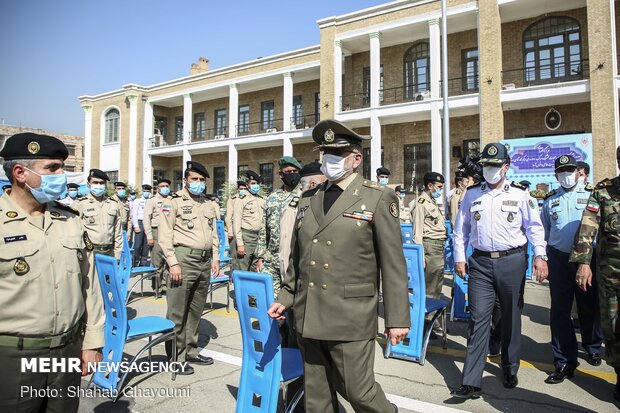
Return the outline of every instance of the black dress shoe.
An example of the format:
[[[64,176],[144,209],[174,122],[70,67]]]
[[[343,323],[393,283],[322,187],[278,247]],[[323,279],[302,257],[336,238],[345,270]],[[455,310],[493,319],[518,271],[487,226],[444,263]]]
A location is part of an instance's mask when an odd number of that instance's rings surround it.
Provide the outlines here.
[[[586,360],[590,365],[595,366],[599,366],[602,364],[602,360],[600,355],[597,353],[588,353],[588,356]]]
[[[189,358],[185,360],[189,363],[200,365],[210,365],[214,363],[213,358],[200,355],[198,355],[198,356],[194,358]]]
[[[563,382],[565,378],[572,378],[574,375],[574,368],[570,367],[566,364],[561,367],[557,369],[545,379],[545,383],[552,384],[558,384]]]
[[[451,395],[456,398],[465,399],[472,399],[479,398],[481,394],[481,388],[473,386],[467,385],[463,385],[455,390],[451,391]]]
[[[398,409],[397,405],[393,404],[395,403],[390,403],[394,410],[394,413],[398,413]]]
[[[189,364],[185,363],[180,363],[180,367],[176,373],[176,374],[181,375],[189,375],[194,374],[194,369]]]
[[[613,391],[613,396],[615,400],[620,401],[620,375],[618,375],[617,383],[616,384]]]
[[[503,386],[508,389],[510,389],[515,388],[518,384],[518,380],[517,375],[505,374],[504,373],[503,380]]]

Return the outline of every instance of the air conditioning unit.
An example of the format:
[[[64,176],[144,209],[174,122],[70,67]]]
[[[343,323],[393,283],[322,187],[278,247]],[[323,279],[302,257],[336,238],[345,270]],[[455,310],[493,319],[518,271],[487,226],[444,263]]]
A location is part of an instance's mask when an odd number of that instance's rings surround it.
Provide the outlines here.
[[[157,133],[153,135],[152,140],[152,147],[157,147],[164,146],[167,144],[165,143],[163,135]],[[155,131],[158,132],[160,132],[156,129]]]
[[[513,90],[517,87],[516,86],[514,83],[511,83],[507,84],[503,84],[502,87],[503,90]]]
[[[277,132],[277,128],[268,128],[270,129],[266,129],[266,133],[273,133]]]
[[[177,145],[181,145],[183,144],[183,140],[176,140],[175,144]]]
[[[414,100],[417,101],[421,101],[430,99],[430,91],[422,91],[424,92],[416,93],[415,96]]]
[[[224,139],[226,138],[226,135],[221,134],[219,135],[215,135],[214,138],[215,140]]]

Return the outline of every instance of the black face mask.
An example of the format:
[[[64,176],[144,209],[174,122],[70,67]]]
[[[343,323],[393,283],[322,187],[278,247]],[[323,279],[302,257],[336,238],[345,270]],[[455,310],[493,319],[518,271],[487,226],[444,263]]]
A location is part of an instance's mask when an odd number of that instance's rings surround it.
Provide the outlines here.
[[[296,187],[300,180],[300,174],[297,172],[291,172],[293,173],[289,173],[283,174],[282,179],[283,183],[287,186],[292,188]]]

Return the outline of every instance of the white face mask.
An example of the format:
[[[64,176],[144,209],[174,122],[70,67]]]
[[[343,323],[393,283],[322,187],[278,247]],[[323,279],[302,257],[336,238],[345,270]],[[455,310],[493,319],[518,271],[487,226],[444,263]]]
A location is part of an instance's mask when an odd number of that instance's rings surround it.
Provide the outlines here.
[[[561,186],[566,189],[569,189],[576,185],[577,181],[577,177],[575,172],[560,172],[562,173],[558,173],[558,180]]]
[[[484,166],[483,169],[483,175],[486,182],[490,184],[496,184],[502,179],[501,166],[497,167],[491,166]]]
[[[321,166],[321,171],[326,177],[330,181],[336,181],[342,178],[348,172],[345,168],[345,162],[348,157],[341,157],[336,155],[328,154],[324,154],[323,158],[323,162]]]
[[[580,175],[578,178],[578,182],[583,183],[585,182],[585,177]]]

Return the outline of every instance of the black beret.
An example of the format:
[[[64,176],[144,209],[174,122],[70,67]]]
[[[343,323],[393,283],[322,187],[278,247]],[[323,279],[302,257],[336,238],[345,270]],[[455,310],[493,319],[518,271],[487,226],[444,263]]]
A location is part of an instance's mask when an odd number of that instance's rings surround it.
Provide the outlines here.
[[[152,190],[152,186],[148,184],[144,184],[141,186],[143,190],[151,191]]]
[[[246,182],[243,180],[237,180],[237,187],[242,186],[246,186]]]
[[[459,179],[466,178],[467,176],[465,172],[461,170],[457,170],[455,173],[455,179]]]
[[[406,192],[405,188],[400,185],[396,186],[394,190],[399,193],[402,192]]]
[[[260,183],[262,180],[259,174],[251,170],[246,170],[245,172],[246,178],[246,182],[250,180],[255,180]]]
[[[445,183],[445,180],[442,174],[435,172],[428,172],[424,175],[423,180],[425,184],[431,182]]]
[[[303,177],[308,176],[321,175],[322,173],[321,168],[321,164],[317,161],[313,161],[303,166],[303,167],[300,172],[300,176]]]
[[[158,185],[162,183],[168,183],[166,184],[171,185],[171,180],[167,179],[161,179],[158,181]]]
[[[370,140],[370,136],[364,136],[358,134],[346,126],[342,123],[332,119],[321,120],[313,129],[312,134],[313,140],[319,145],[317,149],[330,148],[342,148],[354,145],[361,145],[363,140]]]
[[[187,164],[187,170],[196,172],[206,178],[210,177],[208,172],[206,168],[201,164],[197,162],[193,161],[187,161],[186,166]]]
[[[135,195],[136,193],[136,191],[134,190],[130,190],[130,194]]]
[[[64,161],[68,156],[68,150],[64,143],[57,138],[52,136],[32,133],[20,133],[12,136],[6,140],[4,146],[0,152],[0,156],[6,160],[23,159],[61,159]]]
[[[586,162],[582,161],[578,161],[577,164],[577,168],[583,168],[586,174],[589,174],[590,172],[590,165]]]
[[[114,186],[117,187],[126,187],[127,185],[123,182],[118,181],[114,183]]]
[[[379,167],[378,169],[377,167],[376,174],[379,175],[391,175],[391,174],[390,170],[384,167]]]
[[[555,159],[555,165],[554,169],[556,170],[560,168],[567,167],[575,167],[575,169],[578,165],[576,160],[573,156],[569,155],[562,155]]]
[[[110,180],[107,174],[103,171],[99,169],[91,169],[89,172],[88,179],[93,178],[98,178],[103,180],[108,181]]]
[[[506,146],[500,143],[490,143],[485,146],[480,158],[479,162],[482,164],[495,164],[500,165],[510,160]]]
[[[75,183],[68,183],[67,186],[67,188],[72,189],[78,189],[79,187],[79,185]]]

